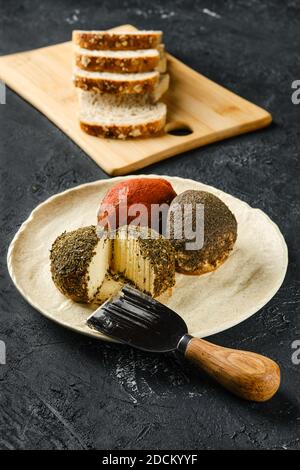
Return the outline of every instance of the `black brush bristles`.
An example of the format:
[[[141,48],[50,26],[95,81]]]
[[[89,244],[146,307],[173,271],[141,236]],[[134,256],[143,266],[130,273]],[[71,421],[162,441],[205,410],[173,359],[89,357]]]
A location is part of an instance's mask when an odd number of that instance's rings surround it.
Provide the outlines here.
[[[187,328],[182,318],[166,306],[155,300],[149,296],[129,286],[125,286],[116,296],[106,302],[87,320],[87,324],[92,328],[97,330],[120,341],[144,350],[157,351],[166,351],[175,349],[181,336],[187,332]]]

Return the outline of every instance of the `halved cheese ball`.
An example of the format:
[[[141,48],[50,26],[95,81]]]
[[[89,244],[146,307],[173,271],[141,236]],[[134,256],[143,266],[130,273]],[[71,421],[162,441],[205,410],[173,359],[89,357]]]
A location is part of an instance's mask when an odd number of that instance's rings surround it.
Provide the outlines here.
[[[175,254],[171,242],[147,227],[125,226],[118,229],[111,237],[109,232],[90,226],[60,235],[53,244],[50,256],[52,279],[59,290],[66,296],[74,301],[89,303],[96,302],[101,303],[121,289],[125,283],[131,283],[144,292],[156,297],[171,288],[175,283]]]
[[[111,243],[106,237],[98,238],[95,225],[88,227],[80,228],[71,232],[65,232],[56,239],[52,247],[50,255],[52,278],[57,288],[67,297],[77,302],[83,302],[87,303],[93,301],[97,292],[103,283],[108,269],[111,253]]]
[[[155,297],[160,295],[175,284],[175,253],[169,240],[166,239],[153,230],[147,227],[129,226],[123,226],[117,230],[113,245],[111,265],[111,272],[120,275],[133,284],[140,290]]]

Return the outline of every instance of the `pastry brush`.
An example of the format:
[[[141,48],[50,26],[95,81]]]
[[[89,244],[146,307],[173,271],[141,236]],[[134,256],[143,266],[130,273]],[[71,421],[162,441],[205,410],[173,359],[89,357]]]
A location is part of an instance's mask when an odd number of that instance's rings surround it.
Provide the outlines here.
[[[266,357],[252,352],[231,349],[215,345],[202,339],[196,338],[189,335],[186,323],[179,315],[166,306],[149,296],[129,286],[125,286],[119,293],[107,301],[88,318],[87,323],[90,327],[127,345],[149,352],[164,352],[179,351],[189,360],[193,362],[226,388],[238,396],[248,400],[260,402],[266,401],[272,397],[278,389],[280,384],[280,370],[278,364]]]

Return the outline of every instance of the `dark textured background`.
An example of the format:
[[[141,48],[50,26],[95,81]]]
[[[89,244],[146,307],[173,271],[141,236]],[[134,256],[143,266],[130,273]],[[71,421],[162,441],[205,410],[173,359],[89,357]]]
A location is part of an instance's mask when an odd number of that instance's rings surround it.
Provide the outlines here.
[[[300,1],[239,0],[235,1],[102,1],[10,1],[0,0],[0,55],[69,40],[73,28],[102,29],[129,22],[143,28],[160,28],[164,30],[167,48],[176,56],[208,77],[264,107],[273,114],[274,124],[268,129],[196,150],[147,168],[145,172],[183,176],[216,186],[267,212],[280,227],[288,243],[290,264],[284,285],[270,303],[252,318],[236,327],[211,338],[215,342],[232,347],[249,349],[269,355],[280,363],[282,370],[282,387],[276,397],[266,404],[249,404],[231,396],[193,368],[183,369],[181,360],[172,356],[152,355],[95,341],[63,329],[42,317],[21,298],[9,278],[6,266],[7,248],[15,232],[36,205],[55,193],[82,183],[108,177],[84,153],[47,119],[8,89],[6,105],[0,106],[0,176],[1,180],[0,271],[0,339],[7,343],[7,365],[0,368],[0,449],[44,449],[168,449],[225,449],[300,448],[299,365],[293,365],[291,343],[300,338],[299,309],[299,175],[300,106],[291,103],[291,82],[299,78]]]

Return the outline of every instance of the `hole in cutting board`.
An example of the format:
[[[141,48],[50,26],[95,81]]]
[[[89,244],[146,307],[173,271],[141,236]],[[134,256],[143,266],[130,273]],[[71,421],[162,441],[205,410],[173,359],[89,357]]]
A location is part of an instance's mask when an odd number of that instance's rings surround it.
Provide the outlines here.
[[[193,130],[187,125],[181,122],[175,122],[171,123],[168,123],[166,126],[165,130],[168,134],[176,136],[184,136],[189,135],[193,133]]]

